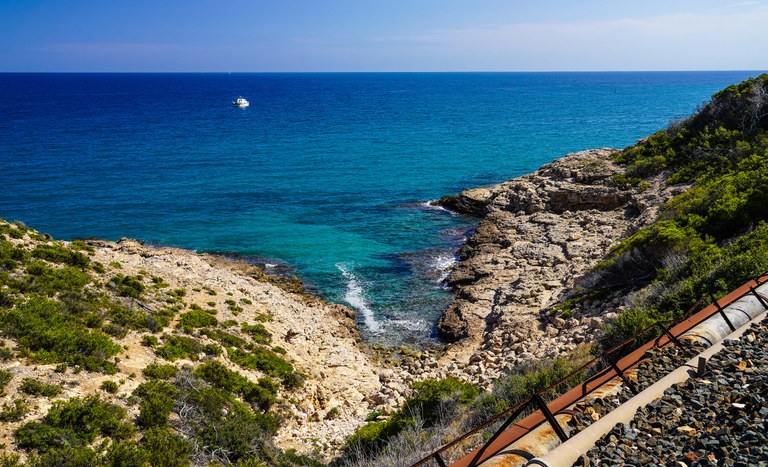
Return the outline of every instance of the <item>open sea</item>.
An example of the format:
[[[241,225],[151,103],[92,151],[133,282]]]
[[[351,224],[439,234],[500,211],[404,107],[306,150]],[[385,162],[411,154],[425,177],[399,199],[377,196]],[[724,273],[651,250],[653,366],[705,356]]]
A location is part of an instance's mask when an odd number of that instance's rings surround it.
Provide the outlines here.
[[[428,201],[471,187],[496,183],[526,173],[569,152],[598,147],[623,147],[666,126],[673,119],[688,116],[713,93],[759,72],[554,73],[92,74],[0,74],[0,216],[67,240],[79,237],[136,238],[152,243],[251,257],[272,270],[299,275],[312,290],[357,309],[361,331],[369,340],[395,344],[424,342],[434,337],[434,323],[452,296],[442,283],[457,251],[474,221],[428,205]],[[240,94],[251,102],[250,108],[233,108],[230,101]]]

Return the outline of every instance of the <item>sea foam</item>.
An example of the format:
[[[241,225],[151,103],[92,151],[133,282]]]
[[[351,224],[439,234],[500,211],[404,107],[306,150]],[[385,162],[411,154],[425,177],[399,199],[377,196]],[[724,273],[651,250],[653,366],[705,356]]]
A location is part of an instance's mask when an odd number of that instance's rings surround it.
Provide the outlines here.
[[[365,324],[369,331],[377,333],[382,332],[382,327],[380,323],[375,320],[374,314],[364,294],[364,290],[357,277],[343,264],[337,264],[336,266],[341,272],[343,276],[347,281],[344,299],[348,304],[361,313]]]

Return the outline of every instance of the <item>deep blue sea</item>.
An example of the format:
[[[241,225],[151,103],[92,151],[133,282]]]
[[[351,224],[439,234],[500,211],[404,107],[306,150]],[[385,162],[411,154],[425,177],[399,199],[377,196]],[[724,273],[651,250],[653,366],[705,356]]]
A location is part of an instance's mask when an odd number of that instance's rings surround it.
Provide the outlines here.
[[[275,270],[296,273],[315,291],[356,308],[362,332],[370,339],[398,343],[425,341],[433,335],[434,322],[451,297],[441,282],[473,220],[427,206],[427,201],[471,187],[495,183],[523,174],[569,152],[598,147],[623,147],[667,125],[671,119],[688,116],[715,91],[759,73],[737,72],[561,73],[159,74],[0,74],[0,217],[19,221],[58,238],[99,237],[115,240],[125,236],[159,244],[259,258]],[[252,102],[247,109],[232,108],[230,101],[241,94]]]

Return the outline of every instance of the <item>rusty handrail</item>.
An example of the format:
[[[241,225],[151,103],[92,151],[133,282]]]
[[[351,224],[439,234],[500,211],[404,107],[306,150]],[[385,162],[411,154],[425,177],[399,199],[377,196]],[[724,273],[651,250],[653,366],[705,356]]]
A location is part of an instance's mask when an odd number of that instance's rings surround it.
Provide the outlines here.
[[[468,462],[467,466],[474,466],[485,460],[483,455],[493,443],[531,403],[543,403],[541,396],[577,376],[597,361],[610,361],[606,358],[622,349],[655,328],[661,328],[662,334],[636,349],[651,348],[662,348],[671,343],[685,349],[678,338],[702,322],[719,313],[724,316],[722,309],[747,295],[753,294],[766,309],[768,309],[768,298],[756,292],[752,286],[752,282],[759,286],[768,281],[768,271],[750,280],[719,299],[714,299],[714,303],[703,308],[693,315],[693,311],[704,299],[703,295],[686,314],[677,321],[676,328],[689,320],[694,320],[686,327],[678,331],[676,336],[668,326],[674,320],[658,321],[645,328],[626,341],[616,345],[589,361],[560,380],[539,391],[524,401],[504,411],[447,444],[415,463],[411,467],[418,467],[433,459],[442,467],[446,465],[440,454],[491,425],[506,417],[507,419],[481,447],[476,449],[476,453]],[[623,370],[618,367],[616,362],[602,368],[579,385],[582,389],[581,395],[569,402],[568,406],[572,405],[616,376],[623,377],[623,372],[638,364],[643,359],[641,355],[635,361],[625,366]],[[545,417],[533,426],[525,427],[517,425],[523,431],[513,442],[543,423],[548,422],[561,438],[560,426],[555,427],[549,405],[544,403],[544,407],[550,416]],[[739,296],[731,297],[724,305],[718,302],[741,290]],[[589,384],[602,378],[606,379],[590,389]],[[710,307],[715,308],[709,314],[702,313]],[[609,378],[605,378],[611,371],[615,374]],[[662,343],[663,337],[668,340]]]

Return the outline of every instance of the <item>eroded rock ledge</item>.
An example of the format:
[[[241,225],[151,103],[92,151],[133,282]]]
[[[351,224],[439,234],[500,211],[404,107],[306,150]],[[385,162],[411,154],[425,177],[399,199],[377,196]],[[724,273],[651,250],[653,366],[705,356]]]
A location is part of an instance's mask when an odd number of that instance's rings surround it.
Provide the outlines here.
[[[570,154],[547,165],[532,173],[495,186],[471,189],[439,200],[439,205],[461,212],[482,216],[477,229],[460,251],[460,258],[447,281],[457,295],[439,322],[439,333],[444,339],[454,342],[444,357],[454,362],[466,362],[467,379],[483,384],[499,376],[505,369],[534,360],[559,356],[594,337],[606,319],[611,319],[623,303],[620,297],[603,299],[599,308],[577,309],[570,319],[554,318],[543,312],[571,289],[582,274],[598,263],[617,242],[656,219],[659,206],[684,188],[666,186],[661,176],[640,189],[617,187],[611,180],[624,169],[612,162],[613,149],[597,149]]]

